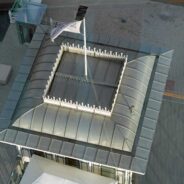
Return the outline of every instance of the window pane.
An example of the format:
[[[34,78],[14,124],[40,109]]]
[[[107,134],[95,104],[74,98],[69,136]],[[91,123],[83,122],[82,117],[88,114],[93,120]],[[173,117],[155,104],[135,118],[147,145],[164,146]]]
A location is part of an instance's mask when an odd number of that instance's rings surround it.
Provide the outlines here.
[[[101,175],[104,176],[112,178],[115,178],[115,169],[107,167],[102,166],[101,169]]]
[[[87,171],[88,171],[88,163],[82,162],[81,163],[81,169]]]
[[[79,168],[80,168],[80,162],[77,160],[69,158],[65,158],[65,164],[68,165],[73,166]]]

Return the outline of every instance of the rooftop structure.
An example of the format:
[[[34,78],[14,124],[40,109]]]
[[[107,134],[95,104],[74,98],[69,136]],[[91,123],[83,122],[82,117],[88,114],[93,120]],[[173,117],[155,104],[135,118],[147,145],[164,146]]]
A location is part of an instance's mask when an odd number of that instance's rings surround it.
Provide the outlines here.
[[[64,101],[60,102],[55,99],[45,98],[44,95],[46,91],[49,79],[51,79],[50,75],[57,60],[57,54],[60,53],[60,45],[56,47],[59,49],[48,55],[48,49],[51,53],[52,47],[56,45],[51,43],[49,37],[46,37],[43,43],[42,48],[46,47],[47,49],[41,49],[41,54],[37,58],[34,64],[31,75],[18,106],[17,107],[14,116],[13,126],[57,136],[67,138],[84,142],[95,145],[99,145],[104,147],[131,152],[140,118],[146,91],[155,59],[155,56],[146,56],[139,60],[139,68],[134,67],[134,62],[130,63],[132,69],[127,76],[125,70],[125,75],[122,79],[112,113],[111,117],[105,116],[101,110],[102,115],[94,114],[85,110],[82,104],[80,110],[74,108],[66,108],[67,104],[70,106],[69,102]],[[79,81],[74,81],[73,85],[67,85],[69,81],[65,80],[64,83],[57,83],[56,92],[60,92],[63,86],[63,90],[68,90],[66,94],[74,92],[73,87]],[[133,78],[132,89],[129,88],[130,83],[126,84],[124,79],[129,78],[129,74]],[[37,104],[33,104],[32,108],[29,106],[32,104],[26,101],[32,100],[28,96],[31,95]],[[134,75],[140,75],[138,86],[136,87],[135,79]],[[49,64],[48,61],[50,57],[54,57]],[[96,71],[100,71],[104,68],[98,68],[97,66]],[[93,94],[91,89],[86,95]],[[92,95],[92,100],[97,100]],[[135,107],[131,110],[132,104]],[[40,100],[38,100],[38,95],[40,95]],[[133,97],[136,93],[137,98]],[[42,81],[45,77],[45,83]],[[41,85],[44,87],[40,90]],[[79,66],[83,68],[83,64]],[[63,103],[60,105],[57,103]],[[141,75],[145,72],[143,76]]]
[[[83,50],[82,48],[83,42],[78,38],[69,34],[61,36],[55,43],[51,42],[49,37],[46,33],[48,26],[42,26],[37,28],[32,41],[20,67],[19,75],[18,74],[1,115],[1,126],[0,141],[6,143],[17,145],[19,148],[33,150],[55,155],[60,157],[69,158],[95,165],[104,166],[118,170],[144,174],[146,169],[148,159],[159,113],[166,81],[172,57],[173,51],[164,51],[160,50],[156,53],[152,51],[148,52],[140,50],[132,50],[134,54],[141,53],[142,57],[127,60],[127,55],[121,54],[129,50],[121,46],[104,44],[89,37],[87,42],[90,47],[88,50],[88,66],[91,72],[88,79],[83,77]]]
[[[161,101],[172,55],[172,51],[164,53],[159,56],[149,55],[127,62],[122,80],[119,84],[119,89],[113,110],[111,115],[107,116],[80,110],[68,108],[61,105],[57,105],[44,102],[44,97],[49,78],[55,65],[59,53],[62,45],[67,43],[71,44],[76,40],[65,37],[60,37],[59,44],[52,43],[49,38],[43,33],[42,29],[37,28],[36,32],[20,68],[20,72],[13,86],[6,105],[0,116],[5,119],[1,123],[1,127],[5,127],[0,136],[2,142],[9,142],[23,146],[39,149],[45,149],[49,152],[91,161],[140,173],[145,172],[147,162],[161,103]],[[58,83],[55,92],[62,88],[69,91],[73,91],[73,87]],[[102,60],[99,65],[94,71],[103,71]],[[110,51],[114,47],[106,45],[106,50]],[[78,84],[78,80],[73,80],[73,85]],[[65,77],[64,80],[58,80],[69,83]],[[97,48],[101,46],[97,44],[93,46]],[[46,144],[43,148],[42,142]],[[52,84],[53,89],[55,84]],[[51,88],[50,93],[53,93]]]

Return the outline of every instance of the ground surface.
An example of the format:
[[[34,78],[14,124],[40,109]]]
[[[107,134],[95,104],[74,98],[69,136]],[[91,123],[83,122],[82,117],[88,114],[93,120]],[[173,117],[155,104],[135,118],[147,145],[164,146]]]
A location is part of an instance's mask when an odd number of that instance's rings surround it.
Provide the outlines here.
[[[2,42],[0,42],[0,63],[3,64],[11,65],[12,67],[12,72],[9,81],[7,85],[0,85],[0,113],[1,111],[1,110],[10,90],[16,75],[17,75],[18,70],[21,59],[22,58],[24,53],[25,53],[26,47],[27,46],[19,44],[16,30],[16,26],[11,24],[8,29],[4,38]]]
[[[0,143],[0,184],[7,184],[9,181],[9,179],[11,175],[11,173],[15,166],[16,162],[17,152],[14,146],[7,145]]]

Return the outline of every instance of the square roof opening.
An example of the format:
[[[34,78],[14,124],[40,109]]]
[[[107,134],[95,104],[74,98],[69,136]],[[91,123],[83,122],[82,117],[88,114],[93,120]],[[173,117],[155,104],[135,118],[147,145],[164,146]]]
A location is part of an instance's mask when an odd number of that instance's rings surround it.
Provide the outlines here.
[[[62,46],[60,52],[60,56],[56,59],[56,63],[50,76],[46,91],[44,96],[45,102],[63,106],[68,107],[75,108],[79,110],[89,111],[90,112],[101,111],[107,112],[106,115],[110,114],[113,108],[113,104],[116,98],[118,90],[118,86],[121,81],[122,76],[126,63],[126,58],[122,55],[114,54],[111,52],[107,53],[107,51],[99,51],[88,49],[87,66],[88,70],[88,74],[87,79],[84,75],[84,57],[83,48],[78,48],[74,46]],[[73,47],[73,49],[70,48]]]

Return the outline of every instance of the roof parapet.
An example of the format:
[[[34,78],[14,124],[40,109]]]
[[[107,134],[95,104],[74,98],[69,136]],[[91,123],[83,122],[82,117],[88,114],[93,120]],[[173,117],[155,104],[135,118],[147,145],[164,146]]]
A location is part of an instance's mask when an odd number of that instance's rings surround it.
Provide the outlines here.
[[[68,99],[61,100],[61,98],[58,98],[47,96],[44,98],[44,102],[46,103],[55,105],[64,107],[74,109],[83,111],[93,113],[107,116],[111,116],[111,111],[110,111],[106,108],[107,107],[103,108],[101,106],[97,107],[88,105],[90,104],[85,105],[84,103],[73,102],[72,100],[66,100]]]
[[[115,105],[118,94],[123,76],[127,62],[128,56],[123,54],[124,53],[117,54],[119,53],[115,52],[99,49],[88,47],[87,50],[87,55],[93,57],[98,57],[108,59],[106,58],[111,59],[116,62],[118,59],[118,61],[122,61],[124,64],[121,73],[118,85],[113,101],[111,110],[108,110],[107,107],[102,108],[101,106],[96,107],[95,105],[91,106],[89,104],[85,105],[84,103],[80,103],[80,105],[77,101],[73,102],[72,100],[63,99],[54,97],[49,97],[51,96],[47,95],[50,87],[54,78],[54,76],[59,65],[62,56],[64,52],[65,51],[78,54],[84,55],[84,48],[78,44],[78,45],[71,44],[70,45],[68,41],[67,43],[63,43],[61,44],[59,52],[56,59],[44,90],[43,99],[44,103],[47,103],[60,106],[69,108],[83,111],[98,114],[107,116],[111,116],[113,110]]]

